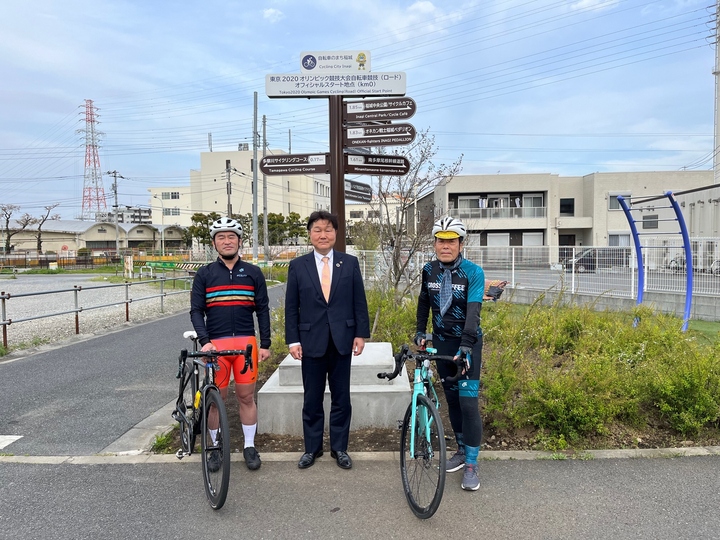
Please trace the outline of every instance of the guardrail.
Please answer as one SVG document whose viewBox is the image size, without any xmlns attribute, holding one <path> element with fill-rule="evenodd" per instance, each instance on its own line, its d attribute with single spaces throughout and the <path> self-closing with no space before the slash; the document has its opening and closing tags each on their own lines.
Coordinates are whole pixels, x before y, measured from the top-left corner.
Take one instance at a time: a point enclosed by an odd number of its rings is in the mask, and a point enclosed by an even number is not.
<svg viewBox="0 0 720 540">
<path fill-rule="evenodd" d="M 80 334 L 80 313 L 97 309 L 121 305 L 125 305 L 125 322 L 130 322 L 130 303 L 159 298 L 160 300 L 160 311 L 164 314 L 164 299 L 169 296 L 189 293 L 190 289 L 166 291 L 165 283 L 169 281 L 178 281 L 192 284 L 192 277 L 167 279 L 163 278 L 147 280 L 140 282 L 127 282 L 120 284 L 89 286 L 82 286 L 76 285 L 71 288 L 34 292 L 13 294 L 5 292 L 0 292 L 0 324 L 2 331 L 3 347 L 7 349 L 8 345 L 7 329 L 11 324 L 64 315 L 74 314 L 75 324 L 75 334 Z M 56 294 L 61 293 L 73 293 L 74 308 L 12 319 L 8 317 L 8 304 L 11 299 L 15 299 Z M 81 292 L 102 289 L 121 288 L 125 288 L 124 300 L 100 304 L 82 306 L 81 301 Z M 130 292 L 133 285 L 145 285 L 151 283 L 159 283 L 159 293 L 132 298 Z"/>
</svg>

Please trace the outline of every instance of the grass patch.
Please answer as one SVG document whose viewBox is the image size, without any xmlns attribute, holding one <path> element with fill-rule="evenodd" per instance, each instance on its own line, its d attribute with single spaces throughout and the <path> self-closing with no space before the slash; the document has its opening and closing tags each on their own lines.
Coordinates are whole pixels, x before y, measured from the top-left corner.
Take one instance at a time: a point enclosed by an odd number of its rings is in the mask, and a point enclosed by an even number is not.
<svg viewBox="0 0 720 540">
<path fill-rule="evenodd" d="M 156 435 L 153 443 L 151 447 L 152 452 L 160 454 L 166 454 L 175 453 L 174 442 L 178 435 L 179 430 L 179 426 L 174 426 L 171 430 L 166 433 L 160 435 Z"/>
</svg>

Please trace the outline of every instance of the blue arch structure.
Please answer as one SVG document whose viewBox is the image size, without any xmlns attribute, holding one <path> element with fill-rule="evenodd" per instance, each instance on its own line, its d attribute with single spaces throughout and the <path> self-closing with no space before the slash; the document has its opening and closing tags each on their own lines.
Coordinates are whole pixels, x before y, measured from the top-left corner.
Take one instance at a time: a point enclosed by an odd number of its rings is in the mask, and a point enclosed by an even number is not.
<svg viewBox="0 0 720 540">
<path fill-rule="evenodd" d="M 623 210 L 630 227 L 637 257 L 638 279 L 638 288 L 636 304 L 640 305 L 643 299 L 645 284 L 645 268 L 643 262 L 642 248 L 639 236 L 644 233 L 639 232 L 634 218 L 632 214 L 633 206 L 664 198 L 668 200 L 669 206 L 663 208 L 672 208 L 676 217 L 659 221 L 676 221 L 682 238 L 686 264 L 686 295 L 682 329 L 683 333 L 688 329 L 692 302 L 693 278 L 693 262 L 691 244 L 686 224 L 682 212 L 673 192 L 668 190 L 664 195 L 636 200 L 630 199 L 629 204 L 623 196 L 617 195 L 618 202 Z M 677 194 L 682 194 L 708 188 L 697 188 L 699 189 L 685 191 Z M 634 325 L 640 322 L 636 319 Z M 659 233 L 652 233 L 653 237 Z"/>
</svg>

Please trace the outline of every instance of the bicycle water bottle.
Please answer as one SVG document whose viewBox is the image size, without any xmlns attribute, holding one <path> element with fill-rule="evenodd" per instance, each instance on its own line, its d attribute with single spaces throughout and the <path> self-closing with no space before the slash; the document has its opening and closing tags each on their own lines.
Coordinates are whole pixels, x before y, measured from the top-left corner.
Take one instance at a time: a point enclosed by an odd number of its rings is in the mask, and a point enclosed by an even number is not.
<svg viewBox="0 0 720 540">
<path fill-rule="evenodd" d="M 196 393 L 194 401 L 194 408 L 198 410 L 199 406 L 201 398 L 201 393 L 199 389 Z"/>
</svg>

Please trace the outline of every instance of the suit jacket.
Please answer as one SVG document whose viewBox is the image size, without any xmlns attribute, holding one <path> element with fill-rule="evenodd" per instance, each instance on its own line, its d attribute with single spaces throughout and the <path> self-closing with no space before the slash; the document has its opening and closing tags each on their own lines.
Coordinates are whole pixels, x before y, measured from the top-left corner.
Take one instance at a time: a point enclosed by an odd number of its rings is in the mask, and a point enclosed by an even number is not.
<svg viewBox="0 0 720 540">
<path fill-rule="evenodd" d="M 285 336 L 287 344 L 300 342 L 304 356 L 319 357 L 325 353 L 331 336 L 339 354 L 344 355 L 352 353 L 354 337 L 370 338 L 368 310 L 364 287 L 357 258 L 342 252 L 334 251 L 330 297 L 327 303 L 323 294 L 313 251 L 292 261 L 289 266 L 285 303 Z"/>
</svg>

